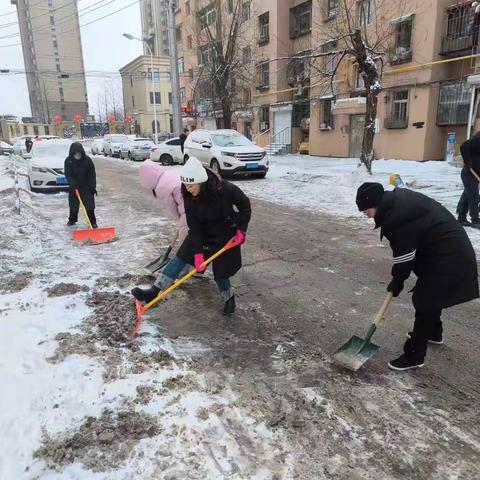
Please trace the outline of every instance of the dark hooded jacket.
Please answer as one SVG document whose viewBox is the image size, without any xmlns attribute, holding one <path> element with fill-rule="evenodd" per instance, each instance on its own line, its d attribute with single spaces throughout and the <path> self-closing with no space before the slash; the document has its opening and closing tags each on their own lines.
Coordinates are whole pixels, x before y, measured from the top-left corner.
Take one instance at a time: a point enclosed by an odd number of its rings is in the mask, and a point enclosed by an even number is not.
<svg viewBox="0 0 480 480">
<path fill-rule="evenodd" d="M 96 192 L 96 174 L 94 164 L 90 157 L 86 155 L 83 145 L 77 142 L 75 142 L 70 146 L 69 155 L 65 160 L 65 175 L 68 181 L 71 195 L 73 195 L 76 189 L 78 189 L 87 210 L 94 210 L 94 195 Z M 76 160 L 73 155 L 78 152 L 82 155 L 81 160 Z"/>
<path fill-rule="evenodd" d="M 461 153 L 464 163 L 465 167 L 469 169 L 471 168 L 480 176 L 480 132 L 477 132 L 474 136 L 463 143 L 460 148 Z"/>
<path fill-rule="evenodd" d="M 229 182 L 221 179 L 213 172 L 207 169 L 208 180 L 202 187 L 202 192 L 195 198 L 182 185 L 182 191 L 189 234 L 177 253 L 183 260 L 193 264 L 193 256 L 198 253 L 203 253 L 207 249 L 206 258 L 219 250 L 235 235 L 237 228 L 246 233 L 251 216 L 251 208 L 250 201 L 240 188 Z M 232 277 L 242 267 L 240 247 L 235 247 L 216 259 L 213 263 L 213 271 L 215 279 Z"/>
<path fill-rule="evenodd" d="M 447 308 L 479 297 L 479 292 L 476 257 L 470 241 L 465 231 L 449 211 L 437 202 L 422 194 L 403 188 L 398 188 L 393 191 L 385 192 L 379 206 L 375 217 L 376 227 L 381 227 L 381 238 L 385 237 L 389 240 L 393 253 L 392 276 L 405 281 L 413 270 L 418 279 L 413 291 L 413 305 L 418 310 L 430 310 Z"/>
</svg>

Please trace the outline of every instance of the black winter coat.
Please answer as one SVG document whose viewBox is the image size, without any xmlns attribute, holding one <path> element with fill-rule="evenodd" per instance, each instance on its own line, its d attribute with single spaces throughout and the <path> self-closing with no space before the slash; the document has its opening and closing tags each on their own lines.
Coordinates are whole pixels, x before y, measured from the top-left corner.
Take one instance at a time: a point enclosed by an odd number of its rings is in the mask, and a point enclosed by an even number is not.
<svg viewBox="0 0 480 480">
<path fill-rule="evenodd" d="M 461 153 L 464 163 L 466 167 L 471 168 L 480 176 L 480 135 L 478 133 L 471 138 L 463 143 L 460 148 Z"/>
<path fill-rule="evenodd" d="M 68 181 L 71 195 L 75 194 L 75 189 L 79 189 L 82 200 L 87 210 L 89 211 L 95 209 L 94 195 L 96 192 L 96 175 L 94 163 L 89 156 L 87 156 L 83 147 L 80 143 L 76 142 L 70 146 L 69 156 L 65 160 L 64 168 L 66 177 Z M 78 152 L 83 155 L 80 160 L 76 160 L 73 155 Z"/>
<path fill-rule="evenodd" d="M 437 202 L 425 195 L 403 188 L 385 192 L 375 217 L 376 227 L 381 227 L 381 240 L 384 236 L 389 240 L 393 253 L 392 276 L 403 280 L 407 279 L 412 271 L 417 275 L 418 279 L 413 291 L 413 303 L 415 308 L 422 311 L 450 307 L 479 297 L 479 292 L 476 257 L 470 241 L 465 231 L 449 211 Z"/>
<path fill-rule="evenodd" d="M 196 198 L 192 196 L 182 187 L 187 222 L 189 229 L 189 234 L 180 248 L 177 255 L 185 261 L 193 265 L 193 258 L 195 254 L 206 252 L 205 259 L 218 251 L 235 235 L 237 228 L 246 233 L 251 216 L 251 208 L 250 201 L 240 188 L 230 182 L 218 179 L 213 172 L 208 171 L 209 178 L 208 182 L 210 186 L 209 191 L 200 193 Z M 236 247 L 221 255 L 213 263 L 213 271 L 215 279 L 221 279 L 228 278 L 236 274 L 242 265 L 240 247 Z"/>
</svg>

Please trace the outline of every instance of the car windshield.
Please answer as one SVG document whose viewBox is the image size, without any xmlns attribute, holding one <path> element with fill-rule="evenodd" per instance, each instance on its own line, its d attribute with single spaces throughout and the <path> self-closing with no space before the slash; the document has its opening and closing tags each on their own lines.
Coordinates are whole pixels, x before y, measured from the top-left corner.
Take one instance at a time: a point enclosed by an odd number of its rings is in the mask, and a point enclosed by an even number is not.
<svg viewBox="0 0 480 480">
<path fill-rule="evenodd" d="M 221 147 L 228 147 L 247 146 L 251 146 L 252 144 L 247 138 L 241 135 L 235 134 L 213 134 L 212 137 L 214 144 Z"/>
<path fill-rule="evenodd" d="M 35 157 L 43 158 L 54 157 L 59 157 L 66 158 L 69 154 L 70 144 L 55 145 L 49 144 L 44 145 L 39 145 L 34 148 L 33 153 Z"/>
<path fill-rule="evenodd" d="M 111 139 L 112 142 L 117 143 L 123 143 L 127 141 L 129 139 L 125 136 L 112 136 Z"/>
<path fill-rule="evenodd" d="M 138 138 L 140 139 L 135 139 L 134 142 L 139 142 L 144 143 L 153 144 L 153 141 L 152 141 L 148 139 Z"/>
</svg>

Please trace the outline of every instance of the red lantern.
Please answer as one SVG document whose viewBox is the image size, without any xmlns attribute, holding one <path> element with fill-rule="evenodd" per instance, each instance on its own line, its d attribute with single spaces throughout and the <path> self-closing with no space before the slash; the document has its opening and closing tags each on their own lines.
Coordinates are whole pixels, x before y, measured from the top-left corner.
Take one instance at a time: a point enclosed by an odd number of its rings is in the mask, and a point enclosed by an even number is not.
<svg viewBox="0 0 480 480">
<path fill-rule="evenodd" d="M 128 123 L 129 123 L 133 121 L 133 116 L 129 115 L 128 116 L 127 114 L 125 118 Z"/>
<path fill-rule="evenodd" d="M 74 121 L 78 123 L 81 121 L 81 115 L 77 114 L 74 117 Z"/>
<path fill-rule="evenodd" d="M 60 124 L 62 121 L 62 116 L 58 115 L 56 115 L 55 118 L 55 122 L 56 124 Z"/>
<path fill-rule="evenodd" d="M 109 115 L 108 117 L 108 121 L 111 122 L 115 122 L 116 120 L 116 116 L 114 115 Z"/>
</svg>

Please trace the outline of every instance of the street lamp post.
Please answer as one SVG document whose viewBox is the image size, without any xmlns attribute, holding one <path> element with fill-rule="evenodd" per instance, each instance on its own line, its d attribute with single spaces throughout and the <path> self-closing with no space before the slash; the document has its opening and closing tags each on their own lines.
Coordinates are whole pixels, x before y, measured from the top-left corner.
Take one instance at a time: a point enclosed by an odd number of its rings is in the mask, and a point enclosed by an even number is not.
<svg viewBox="0 0 480 480">
<path fill-rule="evenodd" d="M 154 121 L 154 143 L 157 143 L 158 139 L 157 123 L 156 94 L 155 89 L 155 80 L 154 69 L 153 54 L 152 50 L 149 44 L 144 40 L 136 37 L 127 33 L 123 33 L 124 37 L 130 40 L 137 40 L 143 43 L 147 48 L 149 52 L 150 56 L 151 72 L 151 76 L 153 101 Z"/>
</svg>

